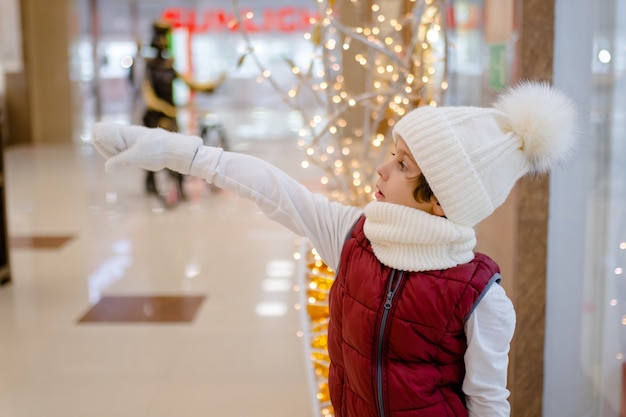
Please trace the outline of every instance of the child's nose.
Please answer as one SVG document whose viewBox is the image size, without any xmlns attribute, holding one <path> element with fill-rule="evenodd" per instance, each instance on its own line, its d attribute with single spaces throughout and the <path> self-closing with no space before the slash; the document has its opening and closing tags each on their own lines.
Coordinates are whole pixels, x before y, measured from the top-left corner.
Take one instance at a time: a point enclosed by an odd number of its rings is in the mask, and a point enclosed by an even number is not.
<svg viewBox="0 0 626 417">
<path fill-rule="evenodd" d="M 380 165 L 379 165 L 376 170 L 377 174 L 382 178 L 384 178 L 384 174 L 383 176 L 384 171 L 383 168 L 384 168 L 386 164 L 384 163 Z"/>
</svg>

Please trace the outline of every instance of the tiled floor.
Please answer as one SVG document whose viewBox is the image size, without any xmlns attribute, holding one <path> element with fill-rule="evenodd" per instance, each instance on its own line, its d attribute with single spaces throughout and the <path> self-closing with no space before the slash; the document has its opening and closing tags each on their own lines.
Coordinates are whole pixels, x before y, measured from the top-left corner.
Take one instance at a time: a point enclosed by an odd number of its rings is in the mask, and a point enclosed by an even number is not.
<svg viewBox="0 0 626 417">
<path fill-rule="evenodd" d="M 253 204 L 228 193 L 208 189 L 203 182 L 187 179 L 189 200 L 170 210 L 143 193 L 143 171 L 132 169 L 105 175 L 102 158 L 88 144 L 10 148 L 5 151 L 7 202 L 12 283 L 0 289 L 0 417 L 170 417 L 175 416 L 308 417 L 313 415 L 306 356 L 298 331 L 302 329 L 301 315 L 294 307 L 300 295 L 294 290 L 300 265 L 293 259 L 301 243 L 292 233 L 265 218 Z M 273 140 L 249 137 L 238 141 L 235 134 L 234 149 L 268 159 L 314 188 L 319 175 L 299 168 L 302 155 L 293 138 Z"/>
</svg>

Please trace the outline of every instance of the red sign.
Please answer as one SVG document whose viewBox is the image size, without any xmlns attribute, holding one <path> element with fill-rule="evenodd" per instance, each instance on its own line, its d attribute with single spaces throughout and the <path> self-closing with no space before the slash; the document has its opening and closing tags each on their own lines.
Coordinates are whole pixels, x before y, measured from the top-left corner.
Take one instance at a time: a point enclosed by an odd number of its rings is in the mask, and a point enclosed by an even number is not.
<svg viewBox="0 0 626 417">
<path fill-rule="evenodd" d="M 259 13 L 253 13 L 249 10 L 241 10 L 243 29 L 247 32 L 270 32 L 274 31 L 287 32 L 309 31 L 318 14 L 306 8 L 288 7 L 273 9 L 266 9 Z M 202 11 L 175 7 L 164 10 L 162 14 L 162 19 L 169 22 L 174 29 L 185 28 L 191 33 L 198 33 L 228 31 L 236 31 L 240 30 L 234 13 L 223 9 L 217 9 Z M 253 18 L 244 18 L 252 13 Z"/>
</svg>

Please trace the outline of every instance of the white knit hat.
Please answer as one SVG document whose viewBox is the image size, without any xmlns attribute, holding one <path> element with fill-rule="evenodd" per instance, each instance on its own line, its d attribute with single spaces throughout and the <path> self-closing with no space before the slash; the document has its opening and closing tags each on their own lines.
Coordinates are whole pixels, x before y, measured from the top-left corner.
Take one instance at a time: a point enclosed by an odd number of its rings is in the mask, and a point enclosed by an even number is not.
<svg viewBox="0 0 626 417">
<path fill-rule="evenodd" d="M 410 112 L 397 123 L 393 131 L 394 140 L 400 137 L 405 141 L 448 219 L 460 225 L 472 227 L 488 216 L 504 202 L 517 180 L 527 173 L 537 174 L 546 172 L 569 155 L 574 147 L 578 135 L 576 107 L 570 99 L 546 83 L 524 82 L 504 93 L 491 108 L 467 107 L 420 107 Z"/>
</svg>

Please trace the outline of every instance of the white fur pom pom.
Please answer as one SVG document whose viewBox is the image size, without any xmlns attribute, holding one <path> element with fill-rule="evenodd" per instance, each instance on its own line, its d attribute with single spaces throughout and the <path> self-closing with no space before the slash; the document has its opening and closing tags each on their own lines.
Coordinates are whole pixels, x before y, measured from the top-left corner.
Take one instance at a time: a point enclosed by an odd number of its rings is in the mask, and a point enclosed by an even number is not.
<svg viewBox="0 0 626 417">
<path fill-rule="evenodd" d="M 577 125 L 577 111 L 574 102 L 562 93 L 556 90 L 546 83 L 530 82 L 524 82 L 506 92 L 499 98 L 494 107 L 507 115 L 510 122 L 510 130 L 520 136 L 523 142 L 522 147 L 530 165 L 530 172 L 536 174 L 547 171 L 570 155 L 576 143 L 579 132 Z"/>
</svg>

